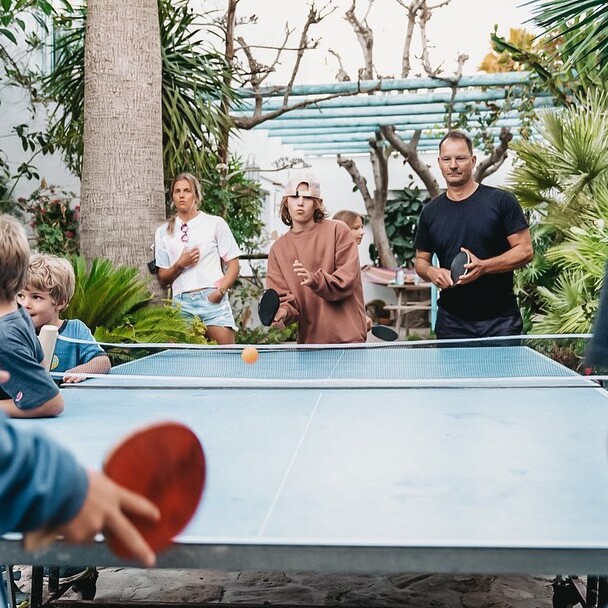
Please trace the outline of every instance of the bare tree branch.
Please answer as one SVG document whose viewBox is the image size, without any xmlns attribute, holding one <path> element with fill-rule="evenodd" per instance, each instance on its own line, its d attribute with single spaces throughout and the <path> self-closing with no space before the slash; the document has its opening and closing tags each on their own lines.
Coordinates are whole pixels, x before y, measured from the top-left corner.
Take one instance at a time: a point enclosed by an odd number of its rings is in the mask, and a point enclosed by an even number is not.
<svg viewBox="0 0 608 608">
<path fill-rule="evenodd" d="M 419 26 L 422 51 L 420 58 L 424 69 L 427 75 L 433 78 L 437 77 L 441 70 L 441 65 L 434 70 L 431 66 L 430 57 L 428 52 L 429 46 L 427 35 L 427 24 L 431 17 L 433 11 L 448 4 L 452 0 L 442 0 L 433 6 L 429 6 L 426 0 L 413 0 L 408 4 L 403 0 L 395 0 L 399 5 L 406 9 L 408 16 L 408 20 L 402 56 L 402 68 L 401 73 L 403 78 L 407 78 L 411 70 L 411 47 L 416 21 L 418 21 Z"/>
<path fill-rule="evenodd" d="M 358 20 L 355 14 L 356 0 L 352 0 L 352 4 L 345 14 L 345 19 L 352 27 L 356 35 L 363 54 L 365 67 L 359 70 L 359 80 L 372 80 L 374 77 L 373 54 L 373 43 L 374 45 L 373 32 L 367 22 L 367 17 L 373 0 L 369 0 L 368 10 L 363 20 Z"/>
<path fill-rule="evenodd" d="M 339 69 L 335 77 L 336 81 L 341 82 L 350 81 L 351 79 L 347 72 L 345 70 L 342 61 L 341 56 L 337 52 L 332 49 L 329 49 L 328 52 L 334 56 L 338 60 Z"/>
<path fill-rule="evenodd" d="M 348 93 L 337 93 L 306 100 L 290 104 L 284 101 L 282 107 L 266 113 L 262 113 L 263 95 L 255 95 L 255 110 L 252 116 L 230 116 L 236 128 L 248 130 L 264 122 L 278 117 L 293 110 L 313 106 L 319 103 L 340 97 L 348 97 L 358 95 L 362 93 L 371 93 L 379 90 L 381 85 L 379 83 L 366 89 L 361 87 L 356 91 Z"/>
<path fill-rule="evenodd" d="M 408 78 L 411 68 L 411 62 L 410 58 L 411 54 L 411 47 L 416 20 L 417 12 L 425 0 L 416 0 L 406 7 L 404 0 L 395 0 L 408 11 L 408 21 L 406 30 L 406 34 L 402 56 L 402 65 L 401 74 L 402 78 Z"/>
<path fill-rule="evenodd" d="M 383 148 L 381 135 L 377 134 L 376 138 L 370 139 L 370 161 L 372 165 L 375 184 L 373 196 L 369 191 L 366 178 L 362 177 L 353 159 L 343 159 L 341 155 L 337 155 L 337 163 L 347 171 L 361 194 L 370 219 L 370 225 L 372 230 L 373 240 L 382 266 L 393 268 L 398 264 L 390 246 L 390 242 L 387 235 L 384 220 L 386 204 L 388 193 L 388 152 Z"/>
<path fill-rule="evenodd" d="M 501 130 L 499 137 L 500 143 L 494 147 L 490 155 L 481 161 L 477 166 L 474 176 L 475 181 L 481 183 L 484 178 L 492 174 L 501 167 L 508 155 L 508 148 L 513 136 L 509 128 L 503 127 Z"/>
<path fill-rule="evenodd" d="M 458 84 L 461 79 L 464 65 L 469 58 L 469 56 L 465 54 L 458 54 L 457 67 L 454 77 L 447 80 L 451 83 L 451 95 L 450 100 L 447 105 L 448 105 L 447 114 L 445 122 L 448 129 L 451 129 L 452 121 L 452 116 L 456 97 L 458 90 Z"/>
<path fill-rule="evenodd" d="M 426 29 L 427 24 L 431 17 L 432 13 L 429 9 L 425 1 L 420 8 L 419 13 L 419 23 L 420 35 L 422 50 L 421 59 L 423 67 L 427 75 L 433 78 L 437 76 L 441 69 L 441 66 L 435 69 L 432 68 L 430 62 L 430 58 L 428 50 L 428 41 Z"/>
<path fill-rule="evenodd" d="M 356 186 L 361 194 L 366 204 L 366 209 L 368 206 L 368 201 L 371 205 L 372 197 L 367 186 L 367 179 L 361 175 L 355 163 L 352 159 L 344 158 L 339 154 L 337 156 L 337 164 L 345 169 L 351 177 L 353 182 Z"/>
<path fill-rule="evenodd" d="M 300 37 L 299 48 L 289 81 L 287 85 L 283 103 L 287 103 L 290 94 L 298 72 L 304 52 L 309 49 L 314 48 L 318 45 L 318 41 L 309 42 L 308 37 L 308 32 L 311 26 L 320 22 L 335 10 L 335 6 L 328 10 L 331 5 L 331 1 L 320 9 L 317 10 L 313 1 L 310 6 L 308 16 Z"/>
<path fill-rule="evenodd" d="M 401 155 L 410 165 L 423 182 L 431 198 L 438 196 L 440 192 L 439 184 L 430 170 L 429 166 L 420 159 L 417 149 L 421 134 L 420 130 L 416 130 L 410 141 L 406 143 L 397 134 L 394 126 L 381 126 L 381 132 L 383 136 Z"/>
</svg>

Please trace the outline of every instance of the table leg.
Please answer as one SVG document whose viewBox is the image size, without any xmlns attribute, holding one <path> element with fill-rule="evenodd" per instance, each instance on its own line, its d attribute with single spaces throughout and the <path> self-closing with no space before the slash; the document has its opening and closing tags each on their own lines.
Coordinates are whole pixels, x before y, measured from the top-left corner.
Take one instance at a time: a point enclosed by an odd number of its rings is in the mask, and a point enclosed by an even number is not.
<svg viewBox="0 0 608 608">
<path fill-rule="evenodd" d="M 39 608 L 42 606 L 43 598 L 43 590 L 44 566 L 32 566 L 31 580 L 30 603 L 31 608 Z"/>
<path fill-rule="evenodd" d="M 406 290 L 401 289 L 397 289 L 397 308 L 396 313 L 395 330 L 398 336 L 400 330 L 402 318 L 403 310 L 402 312 L 403 292 Z"/>
</svg>

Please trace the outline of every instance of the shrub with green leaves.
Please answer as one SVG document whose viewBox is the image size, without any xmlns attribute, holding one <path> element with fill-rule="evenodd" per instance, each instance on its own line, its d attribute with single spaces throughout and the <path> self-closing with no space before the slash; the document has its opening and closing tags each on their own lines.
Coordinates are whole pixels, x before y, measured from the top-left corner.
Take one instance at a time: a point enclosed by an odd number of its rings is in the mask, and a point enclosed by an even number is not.
<svg viewBox="0 0 608 608">
<path fill-rule="evenodd" d="M 407 265 L 413 263 L 415 256 L 414 240 L 423 203 L 424 198 L 419 188 L 412 183 L 401 190 L 390 191 L 385 208 L 385 225 L 391 248 L 399 265 Z M 375 264 L 379 263 L 377 252 L 373 244 L 370 247 L 370 256 Z"/>
<path fill-rule="evenodd" d="M 28 198 L 19 198 L 17 202 L 19 210 L 27 217 L 34 232 L 34 248 L 38 251 L 63 256 L 79 252 L 79 224 L 80 206 L 74 202 L 75 194 L 54 186 L 47 186 L 43 183 L 40 187 L 33 191 Z"/>
<path fill-rule="evenodd" d="M 126 267 L 116 267 L 108 260 L 94 259 L 89 269 L 84 258 L 80 256 L 73 256 L 72 261 L 76 278 L 75 294 L 61 317 L 68 319 L 78 318 L 88 326 L 97 340 L 104 343 L 206 343 L 204 324 L 200 320 L 188 321 L 182 316 L 179 310 L 167 302 L 161 303 L 154 301 L 146 280 L 142 280 L 136 268 Z M 148 353 L 138 349 L 133 351 L 109 351 L 115 363 L 136 356 L 141 356 Z"/>
<path fill-rule="evenodd" d="M 571 107 L 544 111 L 537 126 L 542 138 L 517 142 L 513 146 L 519 158 L 511 177 L 511 188 L 525 208 L 532 210 L 535 261 L 518 272 L 517 283 L 521 301 L 527 308 L 525 316 L 532 325 L 531 331 L 538 333 L 584 333 L 590 331 L 598 303 L 608 251 L 608 230 L 606 226 L 608 213 L 608 93 L 601 91 L 589 91 Z"/>
</svg>

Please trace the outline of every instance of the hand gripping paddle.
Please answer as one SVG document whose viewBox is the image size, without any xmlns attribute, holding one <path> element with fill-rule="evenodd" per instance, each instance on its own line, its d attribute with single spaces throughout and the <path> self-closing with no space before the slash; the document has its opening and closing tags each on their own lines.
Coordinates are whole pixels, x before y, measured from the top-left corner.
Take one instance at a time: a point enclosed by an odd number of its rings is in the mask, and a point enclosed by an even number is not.
<svg viewBox="0 0 608 608">
<path fill-rule="evenodd" d="M 377 338 L 384 341 L 393 341 L 397 340 L 398 336 L 397 332 L 391 328 L 384 325 L 373 325 L 371 329 L 371 333 Z"/>
<path fill-rule="evenodd" d="M 197 437 L 188 427 L 176 422 L 164 422 L 145 427 L 128 436 L 109 453 L 103 466 L 104 473 L 118 484 L 147 498 L 156 505 L 161 514 L 160 519 L 154 522 L 139 517 L 130 517 L 131 521 L 154 551 L 159 552 L 170 546 L 172 539 L 184 529 L 196 511 L 201 498 L 205 482 L 205 459 L 202 446 Z M 117 556 L 129 559 L 133 557 L 119 539 L 106 534 L 106 543 Z"/>
<path fill-rule="evenodd" d="M 263 293 L 258 305 L 258 313 L 261 323 L 265 326 L 270 326 L 272 323 L 280 305 L 280 299 L 278 294 L 274 289 L 270 288 Z"/>
<path fill-rule="evenodd" d="M 465 251 L 460 251 L 454 258 L 451 264 L 450 270 L 451 278 L 454 284 L 456 284 L 461 276 L 468 274 L 468 268 L 465 268 L 465 264 L 470 263 L 470 257 L 469 253 Z"/>
<path fill-rule="evenodd" d="M 197 437 L 188 427 L 176 422 L 164 422 L 144 427 L 125 438 L 110 452 L 103 466 L 104 473 L 118 484 L 147 498 L 156 505 L 160 512 L 160 519 L 156 521 L 130 516 L 132 522 L 155 553 L 167 548 L 175 536 L 184 529 L 196 511 L 204 489 L 206 469 L 203 449 Z M 24 549 L 30 551 L 42 549 L 57 539 L 58 529 L 40 528 L 24 535 Z M 106 541 L 111 550 L 119 557 L 130 559 L 134 557 L 120 540 L 107 533 Z"/>
</svg>

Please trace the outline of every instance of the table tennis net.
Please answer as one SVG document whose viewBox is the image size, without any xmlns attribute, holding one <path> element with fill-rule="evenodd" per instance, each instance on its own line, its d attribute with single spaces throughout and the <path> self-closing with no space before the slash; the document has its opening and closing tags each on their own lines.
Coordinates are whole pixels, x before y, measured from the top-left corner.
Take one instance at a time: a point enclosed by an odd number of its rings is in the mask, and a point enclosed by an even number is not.
<svg viewBox="0 0 608 608">
<path fill-rule="evenodd" d="M 113 366 L 109 374 L 79 374 L 79 380 L 87 380 L 70 386 L 137 388 L 148 387 L 163 388 L 390 388 L 461 387 L 596 386 L 603 376 L 584 376 L 531 347 L 539 342 L 538 337 L 519 339 L 459 341 L 428 341 L 339 346 L 333 345 L 298 346 L 294 345 L 257 346 L 259 357 L 255 364 L 246 364 L 242 358 L 243 345 L 223 347 L 179 344 L 101 344 L 113 361 Z M 64 375 L 52 371 L 53 377 L 59 381 Z"/>
</svg>

